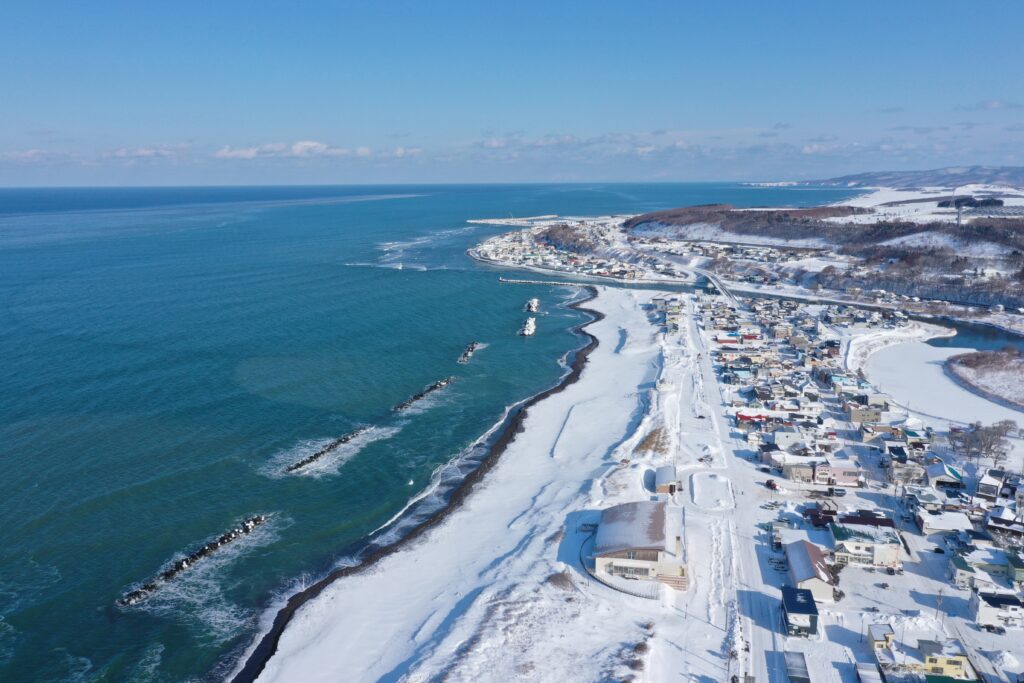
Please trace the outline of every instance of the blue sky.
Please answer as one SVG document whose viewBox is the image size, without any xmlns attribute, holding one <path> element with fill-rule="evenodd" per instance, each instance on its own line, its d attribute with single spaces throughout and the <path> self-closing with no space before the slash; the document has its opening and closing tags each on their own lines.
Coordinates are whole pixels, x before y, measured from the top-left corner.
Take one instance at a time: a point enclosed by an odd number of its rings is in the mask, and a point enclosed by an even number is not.
<svg viewBox="0 0 1024 683">
<path fill-rule="evenodd" d="M 0 12 L 0 185 L 52 185 L 709 180 L 815 178 L 853 172 L 973 164 L 1024 165 L 1024 56 L 1019 36 L 1024 2 L 734 2 L 712 3 L 513 2 L 353 3 L 331 2 L 26 2 L 6 0 Z"/>
</svg>

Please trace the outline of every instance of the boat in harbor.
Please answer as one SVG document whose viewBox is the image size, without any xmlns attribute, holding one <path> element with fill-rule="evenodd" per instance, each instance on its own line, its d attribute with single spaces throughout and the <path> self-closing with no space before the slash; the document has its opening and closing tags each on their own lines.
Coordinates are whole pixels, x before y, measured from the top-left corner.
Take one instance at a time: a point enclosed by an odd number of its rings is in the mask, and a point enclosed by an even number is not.
<svg viewBox="0 0 1024 683">
<path fill-rule="evenodd" d="M 536 318 L 531 316 L 532 317 L 527 318 L 519 332 L 520 335 L 525 336 L 531 336 L 535 334 L 536 330 Z"/>
<path fill-rule="evenodd" d="M 525 306 L 525 310 L 530 313 L 535 313 L 539 310 L 540 302 L 538 298 L 530 298 Z"/>
</svg>

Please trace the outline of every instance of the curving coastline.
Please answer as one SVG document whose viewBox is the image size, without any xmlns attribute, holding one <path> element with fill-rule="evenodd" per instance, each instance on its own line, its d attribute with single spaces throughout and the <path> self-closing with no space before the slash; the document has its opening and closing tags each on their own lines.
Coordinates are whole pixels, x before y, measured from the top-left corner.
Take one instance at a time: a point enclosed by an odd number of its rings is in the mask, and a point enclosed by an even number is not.
<svg viewBox="0 0 1024 683">
<path fill-rule="evenodd" d="M 411 529 L 399 541 L 374 549 L 356 565 L 334 569 L 321 579 L 289 597 L 284 606 L 276 614 L 269 630 L 260 636 L 256 645 L 247 656 L 244 664 L 231 678 L 232 683 L 250 683 L 258 678 L 277 649 L 281 636 L 298 609 L 322 593 L 326 588 L 339 579 L 359 573 L 401 549 L 407 544 L 439 524 L 465 500 L 476 485 L 497 462 L 506 449 L 523 430 L 523 423 L 528 413 L 529 408 L 552 395 L 559 393 L 579 379 L 590 355 L 599 344 L 598 338 L 584 329 L 605 317 L 600 311 L 584 306 L 598 295 L 594 285 L 576 285 L 585 290 L 589 296 L 569 304 L 570 308 L 587 313 L 591 319 L 573 328 L 573 332 L 585 338 L 587 342 L 575 352 L 567 373 L 553 386 L 531 397 L 509 412 L 495 438 L 477 467 L 470 471 L 450 493 L 444 506 Z M 364 549 L 372 540 L 372 536 L 359 543 Z"/>
</svg>

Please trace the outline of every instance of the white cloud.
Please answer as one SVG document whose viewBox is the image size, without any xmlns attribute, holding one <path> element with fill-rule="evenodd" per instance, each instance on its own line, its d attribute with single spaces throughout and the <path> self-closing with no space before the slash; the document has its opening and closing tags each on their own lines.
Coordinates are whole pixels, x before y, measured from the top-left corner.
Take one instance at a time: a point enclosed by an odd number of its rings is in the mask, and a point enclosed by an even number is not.
<svg viewBox="0 0 1024 683">
<path fill-rule="evenodd" d="M 299 159 L 359 156 L 367 156 L 363 151 L 369 148 L 360 148 L 354 151 L 348 148 L 332 146 L 322 142 L 310 140 L 302 140 L 290 144 L 282 143 L 273 143 L 244 147 L 223 146 L 212 155 L 216 158 L 222 159 L 251 160 L 261 158 L 284 158 Z"/>
<path fill-rule="evenodd" d="M 998 99 L 982 101 L 969 106 L 957 107 L 962 110 L 973 111 L 991 111 L 1017 109 L 1022 105 L 1014 102 Z"/>
<path fill-rule="evenodd" d="M 104 154 L 103 156 L 132 162 L 140 160 L 161 159 L 177 158 L 183 152 L 188 149 L 188 145 L 179 145 L 173 146 L 160 145 L 156 146 L 126 147 L 118 148 Z"/>
<path fill-rule="evenodd" d="M 0 153 L 0 159 L 24 163 L 40 163 L 54 160 L 63 156 L 62 154 L 43 149 L 33 148 L 32 149 L 22 150 Z"/>
</svg>

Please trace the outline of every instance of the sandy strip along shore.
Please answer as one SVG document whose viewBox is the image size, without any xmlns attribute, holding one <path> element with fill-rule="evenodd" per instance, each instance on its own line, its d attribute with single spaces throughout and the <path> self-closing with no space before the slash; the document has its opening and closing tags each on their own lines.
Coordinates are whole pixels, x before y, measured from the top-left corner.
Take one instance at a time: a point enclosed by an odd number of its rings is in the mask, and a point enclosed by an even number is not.
<svg viewBox="0 0 1024 683">
<path fill-rule="evenodd" d="M 269 630 L 260 637 L 255 646 L 247 654 L 243 664 L 232 676 L 233 683 L 245 683 L 256 680 L 277 651 L 282 635 L 298 610 L 319 595 L 332 584 L 340 579 L 363 572 L 384 558 L 400 550 L 406 545 L 443 521 L 458 508 L 474 487 L 497 462 L 509 445 L 521 431 L 530 407 L 563 390 L 578 380 L 589 356 L 598 345 L 598 339 L 584 328 L 604 318 L 604 313 L 584 306 L 598 295 L 594 286 L 583 286 L 589 296 L 571 304 L 571 308 L 585 312 L 591 316 L 591 320 L 576 327 L 573 331 L 587 339 L 585 345 L 575 353 L 569 370 L 559 383 L 529 399 L 510 412 L 483 462 L 463 479 L 461 485 L 452 492 L 446 506 L 410 531 L 398 542 L 380 548 L 367 555 L 358 565 L 337 568 L 315 583 L 291 596 L 276 615 Z"/>
</svg>

